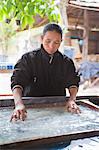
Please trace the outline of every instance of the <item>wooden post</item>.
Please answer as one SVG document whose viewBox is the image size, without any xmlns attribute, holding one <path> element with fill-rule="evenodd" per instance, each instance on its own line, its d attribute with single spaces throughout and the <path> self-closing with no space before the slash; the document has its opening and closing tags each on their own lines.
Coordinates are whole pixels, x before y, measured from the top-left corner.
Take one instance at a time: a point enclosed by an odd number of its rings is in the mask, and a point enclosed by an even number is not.
<svg viewBox="0 0 99 150">
<path fill-rule="evenodd" d="M 68 23 L 67 12 L 66 8 L 67 10 L 68 0 L 61 0 L 59 5 L 61 17 L 61 24 L 64 28 L 63 39 L 63 41 L 61 45 L 60 50 L 63 54 L 64 52 L 64 47 L 66 44 L 66 31 L 68 28 Z M 68 40 L 69 41 L 69 37 Z M 68 43 L 69 43 L 70 42 L 68 42 Z"/>
<path fill-rule="evenodd" d="M 59 6 L 61 15 L 62 23 L 66 28 L 67 30 L 68 27 L 68 22 L 67 13 L 66 9 L 68 8 L 66 8 L 68 4 L 68 0 L 61 0 L 60 3 L 60 5 Z"/>
<path fill-rule="evenodd" d="M 85 9 L 84 12 L 84 31 L 83 35 L 84 41 L 83 39 L 84 44 L 83 42 L 82 55 L 82 57 L 85 62 L 87 60 L 88 52 L 88 45 L 89 31 L 89 23 L 88 10 Z"/>
</svg>

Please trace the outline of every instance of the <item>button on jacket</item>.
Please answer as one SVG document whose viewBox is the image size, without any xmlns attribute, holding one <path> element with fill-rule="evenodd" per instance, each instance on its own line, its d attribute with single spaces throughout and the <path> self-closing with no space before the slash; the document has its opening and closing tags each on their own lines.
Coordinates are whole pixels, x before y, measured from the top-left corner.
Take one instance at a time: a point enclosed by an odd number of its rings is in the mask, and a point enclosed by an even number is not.
<svg viewBox="0 0 99 150">
<path fill-rule="evenodd" d="M 57 50 L 53 55 L 49 55 L 43 48 L 44 47 L 40 46 L 42 47 L 34 51 L 26 53 L 22 57 L 16 64 L 14 68 L 13 74 L 11 78 L 11 86 L 12 90 L 17 86 L 22 88 L 23 90 L 23 96 L 64 96 L 66 95 L 66 91 L 65 88 L 69 88 L 72 86 L 79 86 L 79 78 L 75 70 L 75 67 L 73 61 L 66 56 L 64 56 Z"/>
</svg>

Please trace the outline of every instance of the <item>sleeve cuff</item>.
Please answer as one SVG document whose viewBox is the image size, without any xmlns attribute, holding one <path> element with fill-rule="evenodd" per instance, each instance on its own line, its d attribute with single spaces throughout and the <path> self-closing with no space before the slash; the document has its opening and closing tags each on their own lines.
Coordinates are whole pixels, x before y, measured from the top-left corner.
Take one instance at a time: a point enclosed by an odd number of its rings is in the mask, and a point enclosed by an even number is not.
<svg viewBox="0 0 99 150">
<path fill-rule="evenodd" d="M 12 91 L 16 88 L 20 88 L 23 92 L 23 87 L 19 85 L 15 85 L 12 89 Z"/>
<path fill-rule="evenodd" d="M 79 88 L 75 85 L 73 85 L 69 87 L 69 89 L 72 88 L 77 88 L 77 89 Z"/>
</svg>

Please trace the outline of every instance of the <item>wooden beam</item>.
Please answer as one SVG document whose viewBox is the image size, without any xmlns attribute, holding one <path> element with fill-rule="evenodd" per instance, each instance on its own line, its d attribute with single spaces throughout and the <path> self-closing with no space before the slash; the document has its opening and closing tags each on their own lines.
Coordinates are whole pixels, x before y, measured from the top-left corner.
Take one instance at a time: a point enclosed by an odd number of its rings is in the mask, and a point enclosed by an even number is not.
<svg viewBox="0 0 99 150">
<path fill-rule="evenodd" d="M 76 29 L 80 30 L 84 30 L 84 26 L 80 25 L 79 25 L 75 27 L 75 25 L 71 24 L 69 24 L 68 27 L 68 29 L 73 30 L 78 30 Z M 90 28 L 90 31 L 95 32 L 99 32 L 99 28 Z"/>
<path fill-rule="evenodd" d="M 84 26 L 83 39 L 84 39 L 83 42 L 82 55 L 84 61 L 88 60 L 87 59 L 88 53 L 88 45 L 89 31 L 89 23 L 88 10 L 84 10 Z"/>
<path fill-rule="evenodd" d="M 75 7 L 76 8 L 88 10 L 95 11 L 99 11 L 99 8 L 91 7 L 78 5 L 80 4 L 78 3 L 73 4 L 72 2 L 69 2 L 68 6 Z"/>
<path fill-rule="evenodd" d="M 70 25 L 67 27 L 71 30 L 75 30 L 79 29 L 80 30 L 84 30 L 84 27 L 79 25 L 75 26 L 76 25 Z"/>
</svg>

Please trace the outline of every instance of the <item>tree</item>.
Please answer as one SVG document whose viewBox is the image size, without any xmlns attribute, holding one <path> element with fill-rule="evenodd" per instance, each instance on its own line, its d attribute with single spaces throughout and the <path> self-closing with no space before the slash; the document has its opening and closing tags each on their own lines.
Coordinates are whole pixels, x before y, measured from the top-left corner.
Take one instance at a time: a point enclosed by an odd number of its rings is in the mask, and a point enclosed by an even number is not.
<svg viewBox="0 0 99 150">
<path fill-rule="evenodd" d="M 5 21 L 5 20 L 9 23 L 11 19 L 19 20 L 21 24 L 22 29 L 26 28 L 26 26 L 28 26 L 26 25 L 34 27 L 33 26 L 35 23 L 36 19 L 35 19 L 38 14 L 41 18 L 47 17 L 49 21 L 55 21 L 59 22 L 60 18 L 60 13 L 58 7 L 55 3 L 55 0 L 3 0 L 1 1 L 0 2 L 0 21 Z"/>
<path fill-rule="evenodd" d="M 58 7 L 60 6 L 56 5 L 56 0 L 0 0 L 0 36 L 0 40 L 1 48 L 3 52 L 4 55 L 7 55 L 7 52 L 9 48 L 10 39 L 14 37 L 12 36 L 15 35 L 16 31 L 20 30 L 29 29 L 33 27 L 38 27 L 38 23 L 40 27 L 43 24 L 40 24 L 42 20 L 42 22 L 46 20 L 48 22 L 44 22 L 43 25 L 46 23 L 51 21 L 60 22 L 60 11 Z M 16 24 L 19 25 L 21 26 L 16 26 Z M 28 36 L 28 40 L 30 39 Z"/>
</svg>

